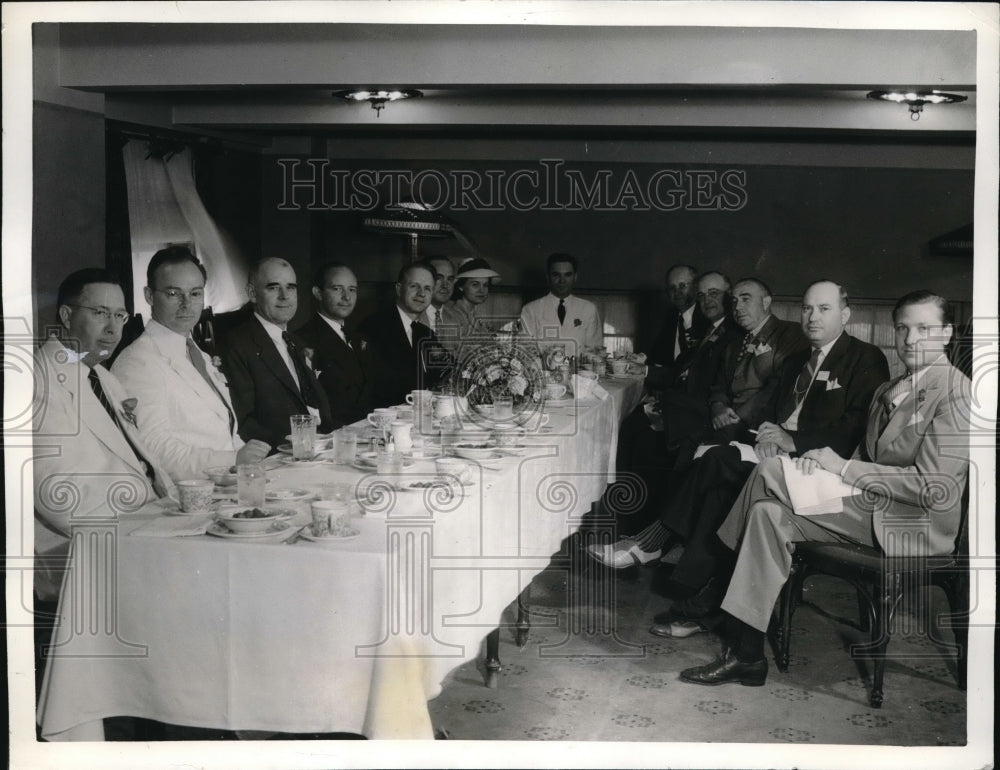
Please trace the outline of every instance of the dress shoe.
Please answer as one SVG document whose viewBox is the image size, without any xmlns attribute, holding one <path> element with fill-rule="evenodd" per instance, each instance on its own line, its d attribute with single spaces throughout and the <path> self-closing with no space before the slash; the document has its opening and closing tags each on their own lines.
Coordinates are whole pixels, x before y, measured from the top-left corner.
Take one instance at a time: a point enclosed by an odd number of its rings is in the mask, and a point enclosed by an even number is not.
<svg viewBox="0 0 1000 770">
<path fill-rule="evenodd" d="M 701 623 L 693 620 L 685 620 L 673 619 L 665 623 L 655 623 L 649 628 L 649 632 L 653 635 L 666 638 L 670 638 L 683 639 L 701 633 L 707 632 L 709 628 Z"/>
<path fill-rule="evenodd" d="M 745 686 L 763 686 L 766 681 L 768 666 L 765 658 L 749 663 L 739 661 L 732 649 L 727 648 L 717 660 L 707 665 L 685 669 L 680 674 L 681 680 L 690 683 L 712 686 L 737 682 Z"/>
<path fill-rule="evenodd" d="M 593 544 L 587 547 L 587 551 L 595 560 L 608 567 L 615 569 L 623 569 L 635 565 L 645 564 L 659 558 L 662 552 L 658 549 L 653 552 L 642 551 L 634 540 L 624 539 L 615 543 L 605 545 Z"/>
</svg>

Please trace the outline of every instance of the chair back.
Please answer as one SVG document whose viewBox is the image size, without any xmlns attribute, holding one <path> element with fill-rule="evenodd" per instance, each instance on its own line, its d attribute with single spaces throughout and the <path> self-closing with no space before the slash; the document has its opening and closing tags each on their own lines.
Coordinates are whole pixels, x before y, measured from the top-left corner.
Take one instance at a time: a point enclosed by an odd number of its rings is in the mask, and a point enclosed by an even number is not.
<svg viewBox="0 0 1000 770">
<path fill-rule="evenodd" d="M 203 310 L 199 320 L 194 327 L 192 331 L 192 337 L 197 345 L 210 356 L 216 355 L 216 343 L 214 327 L 214 314 L 211 307 L 205 307 Z"/>
</svg>

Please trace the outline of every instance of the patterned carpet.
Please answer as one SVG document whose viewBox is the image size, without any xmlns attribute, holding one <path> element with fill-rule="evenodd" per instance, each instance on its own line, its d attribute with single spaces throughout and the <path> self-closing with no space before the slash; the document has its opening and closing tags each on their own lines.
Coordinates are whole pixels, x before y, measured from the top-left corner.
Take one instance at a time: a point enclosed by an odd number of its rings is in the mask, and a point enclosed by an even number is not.
<svg viewBox="0 0 1000 770">
<path fill-rule="evenodd" d="M 802 604 L 794 614 L 789 672 L 778 673 L 768 645 L 769 675 L 765 687 L 730 685 L 703 687 L 680 682 L 678 671 L 713 660 L 720 648 L 720 638 L 706 632 L 683 640 L 660 639 L 647 633 L 653 616 L 671 604 L 655 591 L 670 567 L 643 567 L 612 573 L 603 601 L 574 601 L 573 597 L 593 594 L 593 569 L 577 579 L 552 566 L 532 583 L 530 636 L 525 648 L 515 646 L 513 608 L 508 609 L 499 652 L 503 667 L 497 689 L 486 689 L 481 659 L 452 671 L 441 695 L 429 704 L 434 725 L 456 740 L 643 741 L 913 745 L 945 746 L 964 745 L 966 733 L 966 695 L 956 687 L 954 654 L 917 629 L 917 616 L 905 606 L 898 615 L 885 673 L 885 701 L 881 710 L 869 707 L 871 661 L 852 658 L 847 648 L 868 638 L 858 627 L 856 595 L 851 585 L 820 575 L 807 580 Z M 947 611 L 944 594 L 933 588 L 928 596 L 934 613 Z M 947 629 L 938 634 L 949 644 L 953 638 Z"/>
</svg>

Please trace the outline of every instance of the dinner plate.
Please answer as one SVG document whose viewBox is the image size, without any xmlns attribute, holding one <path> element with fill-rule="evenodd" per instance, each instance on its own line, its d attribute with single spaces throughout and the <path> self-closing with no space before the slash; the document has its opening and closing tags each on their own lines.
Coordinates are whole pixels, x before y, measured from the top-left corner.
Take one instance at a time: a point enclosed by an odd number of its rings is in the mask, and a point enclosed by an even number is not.
<svg viewBox="0 0 1000 770">
<path fill-rule="evenodd" d="M 269 502 L 300 502 L 315 497 L 315 493 L 302 489 L 278 489 L 265 492 L 265 500 Z"/>
<path fill-rule="evenodd" d="M 377 460 L 375 454 L 368 452 L 364 452 L 357 455 L 354 467 L 364 470 L 371 470 L 377 468 Z M 414 461 L 403 455 L 402 460 L 402 467 L 407 468 L 412 466 Z"/>
<path fill-rule="evenodd" d="M 280 542 L 291 536 L 297 527 L 286 521 L 278 521 L 267 531 L 256 533 L 234 533 L 223 524 L 217 521 L 210 524 L 206 532 L 210 535 L 226 539 L 257 542 Z"/>
<path fill-rule="evenodd" d="M 440 446 L 426 446 L 421 448 L 412 450 L 408 453 L 403 453 L 410 457 L 416 461 L 434 459 L 440 457 L 442 453 Z"/>
<path fill-rule="evenodd" d="M 297 460 L 289 456 L 281 459 L 285 465 L 303 468 L 309 468 L 318 467 L 331 464 L 331 460 L 327 459 Z"/>
<path fill-rule="evenodd" d="M 544 404 L 547 406 L 559 407 L 568 405 L 574 403 L 575 399 L 571 396 L 565 396 L 557 399 L 545 399 Z"/>
<path fill-rule="evenodd" d="M 626 379 L 631 379 L 643 375 L 630 373 L 620 374 L 608 373 L 606 376 L 611 379 L 621 380 Z"/>
<path fill-rule="evenodd" d="M 347 542 L 357 539 L 360 535 L 360 531 L 354 528 L 347 530 L 347 534 L 339 536 L 333 536 L 329 534 L 321 535 L 314 535 L 311 531 L 311 526 L 306 526 L 301 530 L 300 535 L 301 539 L 314 543 L 329 545 Z"/>
</svg>

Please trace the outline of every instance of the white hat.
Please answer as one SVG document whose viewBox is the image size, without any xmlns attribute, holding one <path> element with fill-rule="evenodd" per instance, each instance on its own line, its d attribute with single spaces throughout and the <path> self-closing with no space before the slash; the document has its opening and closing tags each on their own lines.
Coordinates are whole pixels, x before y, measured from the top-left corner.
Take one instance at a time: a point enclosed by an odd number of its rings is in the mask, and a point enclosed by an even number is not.
<svg viewBox="0 0 1000 770">
<path fill-rule="evenodd" d="M 455 280 L 466 278 L 500 278 L 500 274 L 491 269 L 489 265 L 484 259 L 478 258 L 468 258 L 459 265 Z"/>
</svg>

